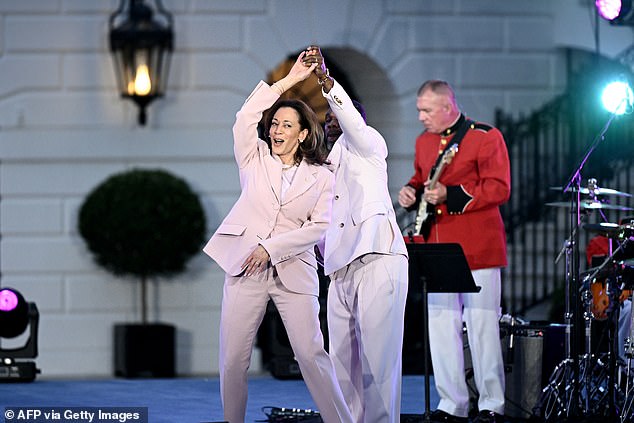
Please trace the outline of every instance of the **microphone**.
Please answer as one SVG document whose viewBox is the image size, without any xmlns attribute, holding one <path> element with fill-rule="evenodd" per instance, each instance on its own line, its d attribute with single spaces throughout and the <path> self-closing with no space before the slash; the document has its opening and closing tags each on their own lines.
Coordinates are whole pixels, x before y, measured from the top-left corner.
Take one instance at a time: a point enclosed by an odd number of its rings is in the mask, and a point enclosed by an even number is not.
<svg viewBox="0 0 634 423">
<path fill-rule="evenodd" d="M 504 324 L 509 326 L 508 332 L 509 336 L 509 340 L 508 347 L 506 353 L 505 367 L 505 371 L 507 372 L 511 371 L 511 368 L 514 363 L 514 346 L 515 326 L 518 324 L 527 324 L 523 319 L 514 317 L 509 314 L 503 314 L 500 319 L 500 323 Z"/>
<path fill-rule="evenodd" d="M 516 322 L 515 318 L 511 316 L 510 326 L 509 345 L 507 351 L 507 365 L 512 366 L 514 362 L 514 327 Z"/>
</svg>

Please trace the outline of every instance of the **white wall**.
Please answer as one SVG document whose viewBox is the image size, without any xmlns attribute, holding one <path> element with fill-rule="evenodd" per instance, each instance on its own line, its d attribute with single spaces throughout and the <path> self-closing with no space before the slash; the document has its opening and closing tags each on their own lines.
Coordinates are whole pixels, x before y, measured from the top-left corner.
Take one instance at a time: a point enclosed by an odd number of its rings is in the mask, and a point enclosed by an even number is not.
<svg viewBox="0 0 634 423">
<path fill-rule="evenodd" d="M 474 118 L 491 122 L 496 106 L 515 113 L 530 111 L 552 97 L 563 85 L 558 48 L 568 45 L 594 50 L 592 1 L 566 0 L 321 0 L 163 0 L 175 19 L 175 48 L 166 98 L 149 105 L 148 127 L 138 127 L 136 106 L 118 98 L 107 40 L 108 15 L 119 5 L 115 0 L 0 0 L 0 213 L 2 286 L 13 286 L 38 305 L 41 314 L 39 367 L 45 377 L 87 377 L 112 375 L 112 324 L 139 320 L 139 284 L 116 278 L 96 267 L 77 232 L 76 215 L 84 196 L 110 174 L 132 167 L 162 167 L 186 179 L 205 203 L 210 235 L 238 196 L 238 181 L 231 148 L 231 128 L 235 113 L 250 90 L 289 54 L 313 42 L 333 52 L 339 66 L 345 69 L 368 109 L 369 121 L 383 132 L 390 146 L 390 186 L 394 194 L 410 175 L 413 139 L 421 129 L 415 114 L 415 91 L 426 78 L 443 78 L 454 84 L 463 109 Z M 154 282 L 150 294 L 153 319 L 173 323 L 178 329 L 177 372 L 185 376 L 217 373 L 217 333 L 223 274 L 215 264 L 201 254 L 193 259 L 187 272 L 172 280 Z M 632 30 L 600 22 L 601 51 L 613 57 L 632 43 Z M 254 357 L 254 371 L 259 371 L 259 358 Z"/>
</svg>

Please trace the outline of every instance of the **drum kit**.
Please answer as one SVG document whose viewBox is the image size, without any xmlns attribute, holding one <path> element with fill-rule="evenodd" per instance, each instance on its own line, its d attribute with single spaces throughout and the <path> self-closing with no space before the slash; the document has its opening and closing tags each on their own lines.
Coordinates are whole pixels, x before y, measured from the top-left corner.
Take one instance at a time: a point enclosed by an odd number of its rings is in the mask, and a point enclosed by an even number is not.
<svg viewBox="0 0 634 423">
<path fill-rule="evenodd" d="M 605 221 L 600 223 L 581 223 L 582 219 L 577 219 L 577 225 L 571 231 L 572 235 L 565 245 L 566 263 L 566 291 L 565 317 L 566 324 L 565 359 L 556 366 L 533 411 L 534 416 L 546 422 L 575 421 L 604 421 L 624 423 L 634 423 L 634 314 L 631 306 L 632 292 L 634 288 L 634 216 L 613 223 Z M 552 188 L 575 194 L 577 201 L 546 203 L 550 207 L 575 208 L 579 215 L 598 210 L 603 220 L 607 220 L 602 210 L 633 211 L 633 208 L 613 204 L 604 200 L 602 196 L 632 197 L 631 194 L 611 189 L 599 188 L 595 179 L 589 179 L 587 187 L 577 187 L 567 191 L 557 187 Z M 574 239 L 578 239 L 577 226 L 592 234 L 603 237 L 608 247 L 602 262 L 582 273 L 578 273 L 578 261 L 573 259 Z M 607 352 L 598 353 L 593 350 L 591 325 L 596 321 L 605 321 L 608 334 Z M 629 326 L 626 339 L 619 342 L 619 324 Z M 621 309 L 630 315 L 622 314 Z"/>
</svg>

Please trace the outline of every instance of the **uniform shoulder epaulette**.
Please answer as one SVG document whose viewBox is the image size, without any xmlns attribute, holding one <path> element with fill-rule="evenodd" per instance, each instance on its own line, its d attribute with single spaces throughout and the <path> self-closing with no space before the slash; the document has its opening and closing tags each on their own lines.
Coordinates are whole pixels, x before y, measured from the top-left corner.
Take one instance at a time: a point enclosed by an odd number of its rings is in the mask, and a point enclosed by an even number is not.
<svg viewBox="0 0 634 423">
<path fill-rule="evenodd" d="M 475 122 L 472 126 L 473 129 L 481 130 L 482 131 L 487 132 L 493 129 L 493 126 L 490 125 L 486 123 L 479 122 Z"/>
</svg>

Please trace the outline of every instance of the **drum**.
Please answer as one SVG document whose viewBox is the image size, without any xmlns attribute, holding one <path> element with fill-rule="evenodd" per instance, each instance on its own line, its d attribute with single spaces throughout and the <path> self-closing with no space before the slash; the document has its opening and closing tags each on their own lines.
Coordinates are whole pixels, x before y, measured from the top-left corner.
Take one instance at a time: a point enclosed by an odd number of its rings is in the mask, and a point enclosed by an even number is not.
<svg viewBox="0 0 634 423">
<path fill-rule="evenodd" d="M 612 294 L 616 287 L 611 287 L 610 279 L 603 279 L 601 280 L 593 281 L 590 286 L 590 291 L 592 298 L 591 312 L 594 319 L 601 321 L 608 319 L 608 314 L 612 311 L 617 300 L 612 298 L 616 295 Z M 624 289 L 620 292 L 618 300 L 619 304 L 632 296 L 632 289 Z"/>
</svg>

